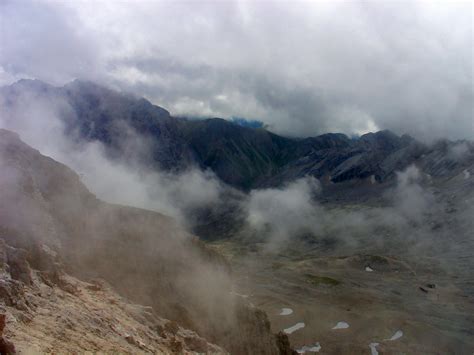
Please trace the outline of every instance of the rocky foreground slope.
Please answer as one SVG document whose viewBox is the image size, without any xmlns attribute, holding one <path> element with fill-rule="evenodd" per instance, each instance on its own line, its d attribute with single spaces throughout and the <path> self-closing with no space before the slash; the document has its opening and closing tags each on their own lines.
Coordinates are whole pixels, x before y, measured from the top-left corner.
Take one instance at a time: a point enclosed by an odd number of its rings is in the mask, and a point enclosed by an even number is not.
<svg viewBox="0 0 474 355">
<path fill-rule="evenodd" d="M 84 186 L 77 175 L 65 166 L 41 154 L 24 143 L 12 132 L 0 130 L 0 234 L 8 246 L 22 254 L 20 266 L 12 265 L 3 280 L 8 284 L 10 277 L 16 294 L 9 296 L 9 285 L 5 286 L 1 301 L 9 307 L 5 335 L 9 334 L 21 344 L 28 343 L 28 334 L 41 340 L 53 350 L 66 350 L 51 330 L 73 332 L 89 337 L 81 333 L 82 319 L 94 322 L 99 319 L 115 324 L 116 329 L 100 330 L 112 333 L 110 349 L 131 349 L 125 346 L 142 346 L 144 351 L 155 349 L 153 344 L 163 344 L 172 353 L 174 345 L 162 339 L 159 328 L 155 333 L 144 323 L 127 311 L 116 314 L 106 307 L 110 300 L 118 299 L 113 292 L 90 283 L 97 278 L 105 279 L 122 297 L 151 308 L 146 312 L 174 321 L 234 354 L 268 354 L 291 353 L 286 336 L 272 334 L 266 315 L 232 294 L 232 283 L 228 267 L 219 255 L 209 250 L 195 238 L 182 230 L 169 218 L 157 213 L 139 209 L 107 204 L 97 199 Z M 63 260 L 65 272 L 71 276 L 60 277 L 56 283 L 41 276 L 44 271 L 41 258 L 37 255 L 44 245 Z M 184 349 L 192 350 L 185 338 L 185 331 L 173 326 Z M 55 315 L 66 314 L 68 308 L 73 313 L 64 318 L 77 319 L 77 323 L 62 324 L 67 320 L 54 319 Z M 24 317 L 12 309 L 17 306 L 20 301 Z M 129 307 L 119 299 L 114 307 Z M 31 264 L 34 271 L 28 271 L 27 262 Z M 93 349 L 102 348 L 100 341 Z M 42 313 L 41 303 L 48 309 Z M 22 304 L 21 295 L 28 295 Z M 123 344 L 123 338 L 133 344 Z M 136 338 L 127 340 L 126 334 Z M 156 321 L 166 326 L 166 321 Z M 137 333 L 128 330 L 137 328 Z"/>
<path fill-rule="evenodd" d="M 0 238 L 0 276 L 1 310 L 0 321 L 3 325 L 2 341 L 0 348 L 1 354 L 17 352 L 22 353 L 55 352 L 64 353 L 90 351 L 101 351 L 113 353 L 145 353 L 150 352 L 168 354 L 178 353 L 183 354 L 208 353 L 217 354 L 228 354 L 225 350 L 208 342 L 192 331 L 184 329 L 175 322 L 164 319 L 155 315 L 152 308 L 131 303 L 119 295 L 102 279 L 87 283 L 66 274 L 62 269 L 57 255 L 45 245 L 37 245 L 32 253 L 6 245 L 4 240 Z"/>
</svg>

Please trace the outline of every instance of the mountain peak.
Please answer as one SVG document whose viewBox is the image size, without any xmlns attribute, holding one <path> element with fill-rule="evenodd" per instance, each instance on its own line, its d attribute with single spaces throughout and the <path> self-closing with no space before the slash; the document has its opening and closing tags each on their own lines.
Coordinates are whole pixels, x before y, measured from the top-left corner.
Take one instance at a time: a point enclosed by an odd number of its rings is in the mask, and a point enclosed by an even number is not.
<svg viewBox="0 0 474 355">
<path fill-rule="evenodd" d="M 55 89 L 55 87 L 38 79 L 21 79 L 16 82 L 8 86 L 15 90 L 31 90 L 39 92 L 44 92 L 50 90 Z"/>
<path fill-rule="evenodd" d="M 394 176 L 394 169 L 402 169 L 415 161 L 426 151 L 426 147 L 407 135 L 400 136 L 389 130 L 368 133 L 352 140 L 342 133 L 329 133 L 307 138 L 291 138 L 272 133 L 264 128 L 247 127 L 218 117 L 196 120 L 188 120 L 174 117 L 166 110 L 134 95 L 116 91 L 89 81 L 76 80 L 64 86 L 45 91 L 46 95 L 58 95 L 65 99 L 75 114 L 64 120 L 67 132 L 77 132 L 80 139 L 87 141 L 98 141 L 104 144 L 108 155 L 130 162 L 140 162 L 150 168 L 168 171 L 180 171 L 195 167 L 212 170 L 222 181 L 237 188 L 245 190 L 257 187 L 278 186 L 302 176 L 309 175 L 319 178 L 330 175 L 335 183 L 351 180 L 363 180 L 369 176 L 375 175 L 382 181 Z M 147 141 L 146 149 L 130 149 L 130 135 Z M 27 86 L 40 89 L 49 86 L 39 81 L 28 81 L 18 82 L 17 87 Z M 15 103 L 15 94 L 8 101 Z"/>
</svg>

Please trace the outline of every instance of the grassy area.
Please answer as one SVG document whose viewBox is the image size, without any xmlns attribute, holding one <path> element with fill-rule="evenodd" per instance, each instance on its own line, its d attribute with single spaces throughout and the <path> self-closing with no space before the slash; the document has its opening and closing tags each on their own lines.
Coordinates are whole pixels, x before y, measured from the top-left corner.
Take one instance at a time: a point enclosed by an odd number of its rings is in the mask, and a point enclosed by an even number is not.
<svg viewBox="0 0 474 355">
<path fill-rule="evenodd" d="M 304 274 L 305 277 L 309 283 L 315 286 L 323 285 L 332 286 L 336 286 L 341 284 L 342 282 L 333 278 L 325 276 L 322 276 L 310 274 Z"/>
<path fill-rule="evenodd" d="M 272 270 L 278 270 L 282 268 L 285 264 L 281 262 L 273 262 L 271 265 Z"/>
</svg>

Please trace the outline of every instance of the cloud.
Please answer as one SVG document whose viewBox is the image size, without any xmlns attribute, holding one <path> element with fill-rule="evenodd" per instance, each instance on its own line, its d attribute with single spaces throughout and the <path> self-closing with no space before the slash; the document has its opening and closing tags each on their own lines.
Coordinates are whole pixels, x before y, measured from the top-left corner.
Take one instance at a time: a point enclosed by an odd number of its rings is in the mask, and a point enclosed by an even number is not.
<svg viewBox="0 0 474 355">
<path fill-rule="evenodd" d="M 247 214 L 246 220 L 250 227 L 262 232 L 265 232 L 271 236 L 271 243 L 277 245 L 283 241 L 304 232 L 316 232 L 319 228 L 320 217 L 318 219 L 319 208 L 314 202 L 313 198 L 320 188 L 319 181 L 313 177 L 307 177 L 296 180 L 280 190 L 274 188 L 251 191 L 245 203 L 246 205 L 245 209 Z"/>
<path fill-rule="evenodd" d="M 24 141 L 44 154 L 68 166 L 77 172 L 87 187 L 100 198 L 109 202 L 154 210 L 178 219 L 183 224 L 188 223 L 187 212 L 199 207 L 203 208 L 214 204 L 219 200 L 224 188 L 222 184 L 212 172 L 191 168 L 184 172 L 177 174 L 148 169 L 143 166 L 125 161 L 126 157 L 122 159 L 110 159 L 103 144 L 97 141 L 85 142 L 64 133 L 64 118 L 69 114 L 74 114 L 72 109 L 63 98 L 52 95 L 46 97 L 24 89 L 19 96 L 17 105 L 9 105 L 0 98 L 0 127 L 17 132 Z M 145 139 L 123 123 L 121 127 L 124 139 L 122 148 L 125 152 L 132 151 L 136 154 L 139 150 L 145 153 L 149 148 Z"/>
<path fill-rule="evenodd" d="M 22 2 L 11 1 L 7 0 L 0 3 L 0 36 L 1 40 L 0 53 L 0 83 L 7 83 L 13 79 L 28 78 L 37 78 L 55 84 L 60 84 L 78 77 L 88 76 L 100 79 L 99 63 L 100 65 L 99 49 L 102 44 L 93 34 L 85 29 L 75 10 L 53 2 L 32 1 Z"/>
<path fill-rule="evenodd" d="M 372 206 L 368 204 L 358 204 L 356 200 L 349 204 L 336 205 L 319 203 L 318 195 L 322 187 L 314 177 L 307 177 L 296 180 L 279 189 L 273 188 L 268 189 L 252 190 L 241 205 L 246 217 L 243 233 L 256 238 L 252 241 L 264 241 L 268 252 L 298 245 L 294 240 L 302 237 L 306 240 L 313 240 L 313 243 L 324 243 L 330 240 L 338 245 L 338 251 L 369 250 L 384 249 L 384 247 L 398 241 L 400 247 L 407 245 L 423 247 L 430 243 L 433 233 L 431 229 L 433 216 L 443 216 L 444 203 L 436 200 L 429 188 L 430 178 L 422 174 L 416 166 L 412 165 L 403 171 L 398 171 L 395 186 L 386 190 L 382 201 Z"/>
<path fill-rule="evenodd" d="M 432 194 L 420 185 L 422 178 L 421 173 L 417 167 L 412 165 L 402 172 L 397 172 L 397 185 L 393 194 L 394 205 L 397 212 L 407 220 L 410 221 L 420 221 L 425 213 L 426 214 L 436 203 Z"/>
<path fill-rule="evenodd" d="M 427 140 L 438 137 L 474 139 L 473 115 L 472 50 L 466 43 L 472 43 L 472 11 L 470 2 L 449 3 L 400 1 L 392 3 L 369 1 L 340 2 L 336 1 L 301 2 L 297 7 L 284 2 L 172 2 L 166 1 L 144 2 L 6 2 L 2 2 L 0 80 L 5 83 L 22 76 L 39 78 L 54 83 L 65 82 L 76 77 L 91 79 L 140 94 L 178 114 L 202 115 L 227 117 L 236 116 L 262 120 L 275 132 L 290 135 L 305 136 L 334 131 L 352 134 L 378 129 L 391 129 L 398 133 L 408 133 Z"/>
</svg>

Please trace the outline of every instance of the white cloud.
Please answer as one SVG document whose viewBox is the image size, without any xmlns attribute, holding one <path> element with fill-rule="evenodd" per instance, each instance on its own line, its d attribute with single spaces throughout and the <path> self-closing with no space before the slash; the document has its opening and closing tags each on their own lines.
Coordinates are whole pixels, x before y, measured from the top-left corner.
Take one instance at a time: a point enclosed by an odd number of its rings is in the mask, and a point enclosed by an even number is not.
<svg viewBox="0 0 474 355">
<path fill-rule="evenodd" d="M 78 143 L 70 136 L 64 135 L 64 122 L 61 117 L 65 111 L 73 111 L 65 100 L 59 97 L 42 97 L 24 90 L 18 98 L 18 105 L 8 105 L 0 99 L 0 127 L 17 132 L 24 141 L 42 153 L 67 165 L 78 173 L 85 185 L 100 198 L 108 202 L 155 210 L 178 219 L 182 224 L 186 224 L 186 210 L 195 208 L 211 206 L 219 201 L 223 186 L 212 172 L 192 168 L 179 174 L 170 173 L 142 167 L 131 166 L 117 159 L 113 160 L 107 156 L 105 147 L 99 141 Z M 124 125 L 123 130 L 127 129 L 125 148 L 135 151 L 148 149 L 146 140 Z"/>
<path fill-rule="evenodd" d="M 92 79 L 142 94 L 175 113 L 221 116 L 244 116 L 263 120 L 276 132 L 293 135 L 313 135 L 334 130 L 350 133 L 359 133 L 374 129 L 390 129 L 428 139 L 444 136 L 450 138 L 473 138 L 472 50 L 466 43 L 472 43 L 472 11 L 469 2 L 446 3 L 423 1 L 418 2 L 332 1 L 302 2 L 297 7 L 285 2 L 226 1 L 222 2 L 117 2 L 109 1 L 87 2 L 20 2 L 6 1 L 1 4 L 2 37 L 0 82 L 8 82 L 20 76 L 34 77 L 55 83 L 64 82 L 76 77 Z M 219 100 L 220 95 L 226 96 L 228 100 Z"/>
<path fill-rule="evenodd" d="M 321 209 L 313 202 L 314 195 L 320 190 L 319 181 L 313 177 L 306 177 L 295 181 L 280 189 L 274 188 L 251 191 L 245 204 L 245 208 L 247 215 L 247 221 L 250 227 L 262 231 L 270 232 L 272 245 L 294 237 L 299 233 L 307 231 L 316 231 L 319 229 L 320 217 L 317 216 Z"/>
</svg>

